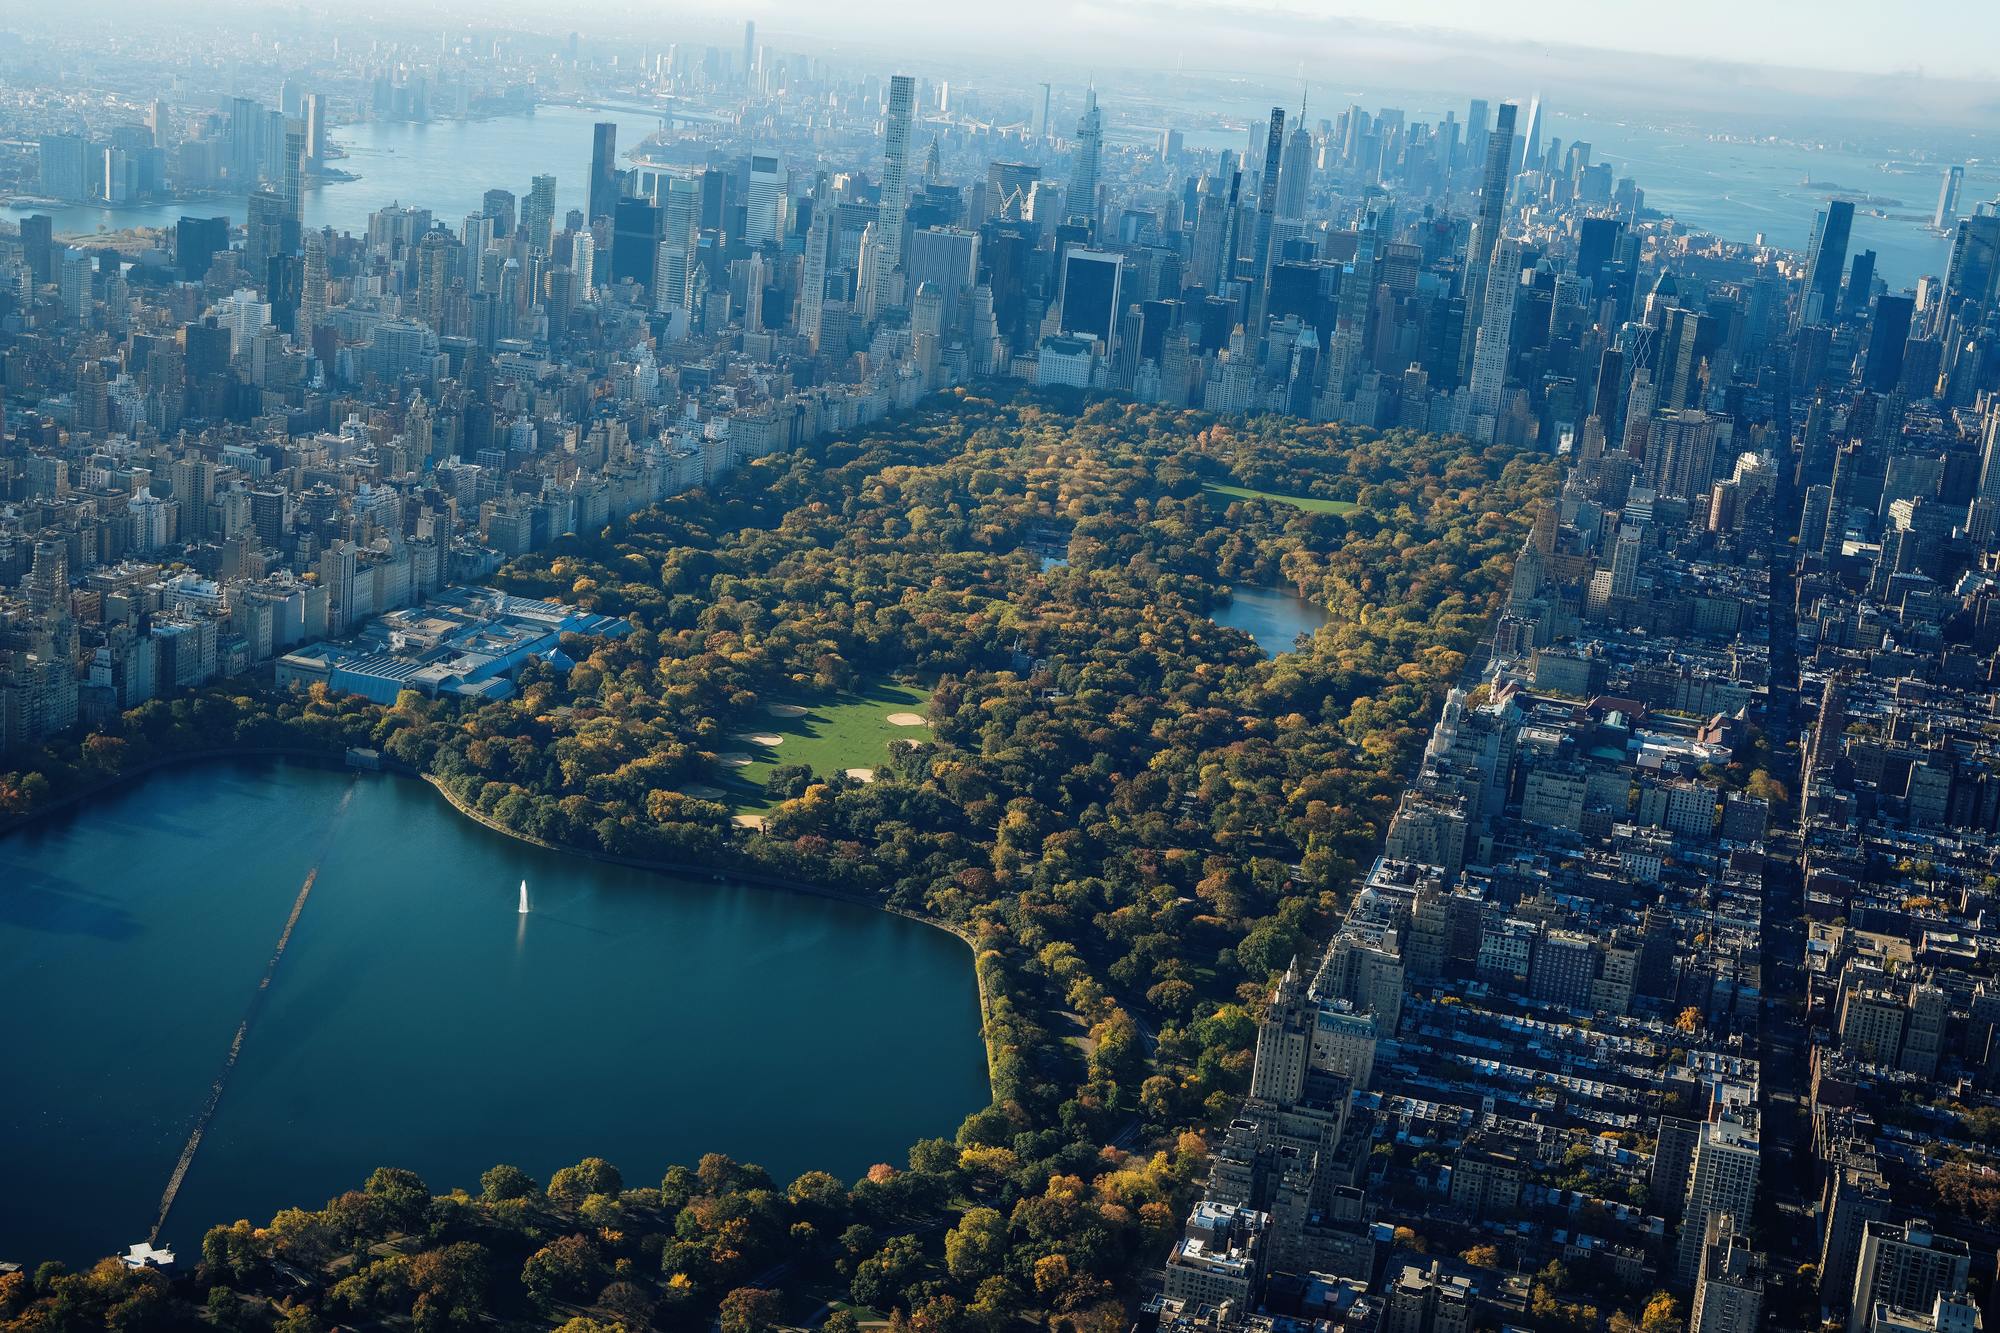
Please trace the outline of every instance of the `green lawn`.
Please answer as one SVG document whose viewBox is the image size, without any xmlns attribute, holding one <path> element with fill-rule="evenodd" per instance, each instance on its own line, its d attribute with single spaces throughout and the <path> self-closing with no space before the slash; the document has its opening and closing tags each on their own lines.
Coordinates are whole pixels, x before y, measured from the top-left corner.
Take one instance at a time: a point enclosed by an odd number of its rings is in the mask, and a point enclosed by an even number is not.
<svg viewBox="0 0 2000 1333">
<path fill-rule="evenodd" d="M 930 692 L 924 688 L 883 681 L 863 690 L 829 698 L 769 701 L 783 709 L 804 706 L 803 716 L 784 716 L 765 708 L 740 723 L 736 732 L 717 744 L 718 752 L 747 754 L 753 761 L 741 768 L 719 763 L 717 783 L 727 794 L 725 798 L 739 813 L 761 813 L 775 807 L 762 790 L 771 771 L 780 764 L 804 764 L 824 778 L 851 768 L 878 768 L 887 760 L 889 741 L 899 737 L 917 740 L 928 738 L 929 727 L 891 724 L 890 715 L 925 712 Z M 762 744 L 750 738 L 758 733 L 781 738 L 778 745 Z"/>
<path fill-rule="evenodd" d="M 1355 502 L 1303 496 L 1296 496 L 1204 482 L 1204 492 L 1237 499 L 1255 499 L 1292 506 L 1308 512 L 1345 515 L 1358 507 Z"/>
</svg>

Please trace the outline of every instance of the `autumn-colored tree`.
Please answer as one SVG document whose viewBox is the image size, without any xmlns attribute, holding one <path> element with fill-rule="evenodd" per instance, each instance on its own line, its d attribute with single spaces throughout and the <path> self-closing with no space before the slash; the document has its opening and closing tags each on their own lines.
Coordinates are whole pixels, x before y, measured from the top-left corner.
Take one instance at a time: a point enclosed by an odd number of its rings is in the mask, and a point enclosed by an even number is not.
<svg viewBox="0 0 2000 1333">
<path fill-rule="evenodd" d="M 977 1207 L 966 1210 L 956 1226 L 946 1233 L 944 1250 L 947 1269 L 954 1280 L 971 1285 L 997 1272 L 1004 1261 L 1007 1236 L 1007 1222 L 997 1210 L 987 1207 Z"/>
<path fill-rule="evenodd" d="M 721 1333 L 765 1333 L 777 1323 L 782 1312 L 782 1294 L 776 1290 L 753 1287 L 741 1287 L 729 1291 L 720 1302 L 719 1313 Z"/>
<path fill-rule="evenodd" d="M 1640 1326 L 1642 1333 L 1678 1333 L 1684 1326 L 1684 1317 L 1679 1301 L 1669 1292 L 1657 1291 L 1648 1300 L 1641 1315 Z"/>
<path fill-rule="evenodd" d="M 521 1284 L 531 1298 L 544 1306 L 557 1301 L 578 1299 L 595 1293 L 602 1279 L 603 1269 L 601 1254 L 596 1245 L 580 1235 L 569 1235 L 553 1240 L 530 1256 L 521 1273 Z"/>
</svg>

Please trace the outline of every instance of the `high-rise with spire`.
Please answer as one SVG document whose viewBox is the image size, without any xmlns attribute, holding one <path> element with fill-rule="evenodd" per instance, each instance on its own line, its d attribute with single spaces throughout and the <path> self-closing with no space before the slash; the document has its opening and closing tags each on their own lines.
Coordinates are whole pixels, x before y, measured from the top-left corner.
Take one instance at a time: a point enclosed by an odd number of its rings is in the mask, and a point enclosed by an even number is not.
<svg viewBox="0 0 2000 1333">
<path fill-rule="evenodd" d="M 1086 92 L 1086 108 L 1078 123 L 1076 154 L 1069 192 L 1068 212 L 1071 216 L 1088 218 L 1094 231 L 1100 216 L 1098 199 L 1101 177 L 1103 123 L 1094 88 Z"/>
<path fill-rule="evenodd" d="M 1537 94 L 1531 98 L 1526 124 L 1522 135 L 1521 154 L 1518 163 L 1519 169 L 1525 171 L 1540 170 L 1542 106 L 1540 96 Z"/>
<path fill-rule="evenodd" d="M 1309 204 L 1314 164 L 1314 141 L 1306 126 L 1303 100 L 1300 116 L 1285 145 L 1279 181 L 1277 216 L 1284 219 L 1301 219 L 1305 217 Z"/>
<path fill-rule="evenodd" d="M 1283 154 L 1285 114 L 1282 107 L 1273 107 L 1269 118 L 1260 183 L 1253 266 L 1255 287 L 1251 300 L 1248 331 L 1253 346 L 1261 340 L 1267 307 L 1272 249 L 1272 226 L 1277 206 L 1279 179 Z"/>
<path fill-rule="evenodd" d="M 816 184 L 811 206 L 812 212 L 806 238 L 797 316 L 797 333 L 814 356 L 820 349 L 827 270 L 828 249 L 830 245 L 832 204 L 823 177 Z"/>
</svg>

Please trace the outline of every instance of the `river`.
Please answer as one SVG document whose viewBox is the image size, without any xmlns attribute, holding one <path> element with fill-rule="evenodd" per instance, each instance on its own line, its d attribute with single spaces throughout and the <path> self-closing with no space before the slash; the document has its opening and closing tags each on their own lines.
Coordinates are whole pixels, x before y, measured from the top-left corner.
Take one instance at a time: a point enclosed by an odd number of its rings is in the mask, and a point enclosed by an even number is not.
<svg viewBox="0 0 2000 1333">
<path fill-rule="evenodd" d="M 1231 602 L 1216 608 L 1212 617 L 1217 624 L 1248 633 L 1269 658 L 1294 650 L 1298 634 L 1309 634 L 1332 619 L 1326 610 L 1288 590 L 1248 586 L 1234 587 Z"/>
<path fill-rule="evenodd" d="M 431 209 L 437 219 L 455 231 L 465 215 L 481 211 L 486 190 L 505 187 L 524 199 L 532 175 L 552 173 L 557 177 L 557 226 L 568 208 L 585 208 L 594 122 L 615 121 L 622 155 L 659 127 L 658 117 L 633 111 L 547 106 L 532 112 L 472 120 L 419 123 L 371 121 L 336 128 L 333 138 L 349 155 L 331 164 L 358 178 L 320 182 L 304 191 L 303 204 L 307 225 L 365 234 L 369 214 L 393 202 Z M 15 219 L 37 212 L 52 216 L 58 234 L 87 236 L 102 230 L 173 226 L 181 216 L 227 216 L 239 224 L 246 212 L 241 198 L 215 198 L 117 208 L 102 205 L 0 206 L 0 215 Z"/>
<path fill-rule="evenodd" d="M 1833 194 L 1900 199 L 1876 218 L 1865 204 L 1856 208 L 1849 253 L 1877 250 L 1876 272 L 1892 291 L 1912 289 L 1919 276 L 1945 274 L 1952 239 L 1929 231 L 1945 166 L 1965 165 L 1958 215 L 2000 194 L 2000 165 L 1985 134 L 1945 125 L 1858 121 L 1835 123 L 1811 113 L 1782 117 L 1751 112 L 1658 113 L 1629 108 L 1568 106 L 1558 97 L 1545 106 L 1544 146 L 1553 138 L 1591 143 L 1594 161 L 1612 163 L 1616 176 L 1630 176 L 1644 192 L 1647 207 L 1725 239 L 1748 243 L 1761 232 L 1772 245 L 1801 251 L 1808 245 L 1815 214 Z M 1107 139 L 1151 147 L 1163 117 L 1178 125 L 1188 152 L 1234 151 L 1254 162 L 1261 148 L 1270 101 L 1240 93 L 1222 96 L 1164 98 L 1139 125 L 1107 126 Z M 1373 109 L 1404 107 L 1411 122 L 1439 123 L 1448 111 L 1464 121 L 1469 96 L 1495 97 L 1515 90 L 1469 87 L 1464 96 L 1440 97 L 1435 92 L 1391 89 L 1353 90 L 1346 98 Z M 1524 132 L 1529 98 L 1520 95 L 1521 128 Z M 1216 128 L 1219 116 L 1236 122 L 1233 128 Z"/>
<path fill-rule="evenodd" d="M 1881 219 L 1857 209 L 1851 250 L 1877 249 L 1877 272 L 1894 290 L 1912 286 L 1920 274 L 1944 274 L 1951 241 L 1926 229 L 1936 204 L 1942 166 L 1971 157 L 1977 147 L 1946 131 L 1904 133 L 1912 147 L 1803 146 L 1791 140 L 1718 137 L 1718 127 L 1674 121 L 1657 125 L 1555 107 L 1546 134 L 1592 142 L 1597 160 L 1612 160 L 1619 175 L 1634 176 L 1650 206 L 1729 239 L 1747 242 L 1761 231 L 1774 244 L 1804 249 L 1814 217 L 1834 186 L 1902 200 Z M 433 123 L 363 122 L 337 128 L 333 138 L 349 155 L 335 164 L 358 178 L 309 187 L 304 199 L 307 222 L 362 234 L 370 213 L 392 202 L 428 208 L 449 227 L 482 207 L 487 188 L 508 188 L 524 198 L 531 175 L 553 172 L 558 179 L 558 220 L 568 208 L 584 208 L 593 122 L 616 121 L 621 151 L 628 151 L 659 126 L 658 117 L 639 111 L 546 106 L 529 113 Z M 50 213 L 60 234 L 88 236 L 102 230 L 173 225 L 181 215 L 244 217 L 242 199 L 212 199 L 121 208 L 93 205 L 0 207 L 0 217 Z M 2000 165 L 1970 161 L 1959 212 L 2000 191 Z M 1244 148 L 1241 131 L 1189 128 L 1184 137 L 1190 149 Z M 1739 115 L 1732 126 L 1742 135 L 1775 129 L 1767 119 Z M 1411 106 L 1413 119 L 1440 119 L 1446 107 L 1421 99 Z M 1190 105 L 1181 109 L 1194 125 L 1213 116 L 1219 107 Z M 1156 129 L 1125 136 L 1150 142 Z"/>
<path fill-rule="evenodd" d="M 766 1166 L 781 1183 L 812 1167 L 852 1179 L 922 1137 L 947 1134 L 989 1098 L 975 984 L 966 947 L 943 931 L 848 903 L 725 883 L 689 882 L 531 847 L 476 825 L 416 780 L 245 760 L 166 770 L 0 840 L 0 1012 L 9 1015 L 8 1071 L 0 1081 L 0 1142 L 7 1144 L 9 1203 L 0 1208 L 0 1259 L 86 1261 L 142 1238 L 302 884 L 316 866 L 316 882 L 163 1234 L 189 1257 L 208 1225 L 321 1203 L 384 1164 L 413 1168 L 435 1189 L 476 1188 L 486 1166 L 510 1161 L 539 1178 L 588 1154 L 607 1157 L 636 1185 L 656 1182 L 668 1166 L 715 1150 Z M 531 912 L 517 912 L 521 879 L 530 883 Z"/>
</svg>

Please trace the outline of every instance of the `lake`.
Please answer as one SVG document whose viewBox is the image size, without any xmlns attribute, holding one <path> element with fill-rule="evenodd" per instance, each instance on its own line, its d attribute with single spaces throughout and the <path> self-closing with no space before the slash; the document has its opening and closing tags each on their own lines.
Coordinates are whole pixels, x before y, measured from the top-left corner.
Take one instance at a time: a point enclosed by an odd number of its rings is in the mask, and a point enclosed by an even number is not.
<svg viewBox="0 0 2000 1333">
<path fill-rule="evenodd" d="M 84 1261 L 142 1238 L 307 874 L 318 867 L 314 886 L 164 1233 L 189 1259 L 208 1225 L 322 1203 L 384 1164 L 416 1169 L 436 1191 L 477 1185 L 485 1167 L 510 1161 L 539 1178 L 588 1154 L 612 1160 L 631 1184 L 656 1183 L 667 1166 L 716 1150 L 766 1166 L 781 1183 L 815 1167 L 852 1179 L 924 1136 L 948 1135 L 989 1097 L 971 957 L 947 932 L 848 903 L 732 884 L 686 881 L 535 848 L 480 827 L 416 780 L 246 760 L 166 770 L 0 840 L 0 1008 L 10 1027 L 7 1077 L 0 1079 L 0 1142 L 7 1144 L 9 1204 L 0 1208 L 0 1259 Z M 522 878 L 530 882 L 531 912 L 517 911 Z"/>
<path fill-rule="evenodd" d="M 1234 588 L 1231 602 L 1214 609 L 1213 618 L 1217 624 L 1248 633 L 1269 658 L 1292 650 L 1299 633 L 1311 633 L 1332 618 L 1325 609 L 1287 590 L 1240 586 Z"/>
</svg>

